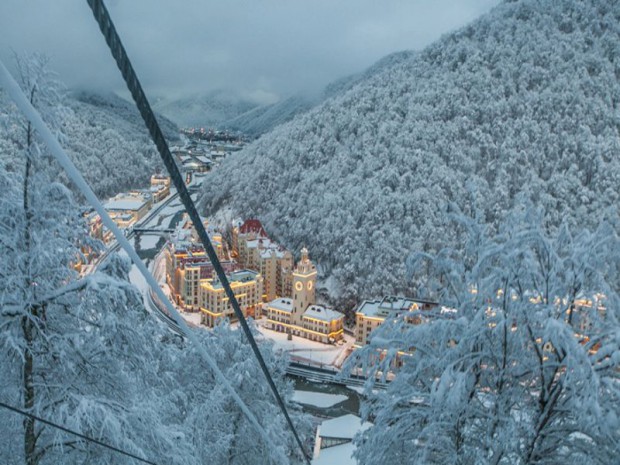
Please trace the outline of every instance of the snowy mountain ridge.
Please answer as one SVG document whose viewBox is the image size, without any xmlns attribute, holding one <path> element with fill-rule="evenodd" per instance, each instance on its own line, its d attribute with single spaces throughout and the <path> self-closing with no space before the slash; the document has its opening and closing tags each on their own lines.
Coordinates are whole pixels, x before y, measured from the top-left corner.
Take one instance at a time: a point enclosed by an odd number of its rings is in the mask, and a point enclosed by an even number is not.
<svg viewBox="0 0 620 465">
<path fill-rule="evenodd" d="M 446 218 L 451 206 L 480 217 L 493 228 L 518 199 L 526 199 L 546 210 L 546 225 L 553 228 L 564 221 L 570 227 L 595 222 L 620 199 L 620 127 L 618 113 L 620 106 L 620 62 L 616 56 L 620 46 L 620 4 L 612 1 L 525 0 L 503 3 L 472 24 L 446 36 L 419 53 L 406 56 L 268 134 L 222 164 L 205 189 L 204 210 L 211 211 L 226 203 L 246 217 L 257 216 L 275 236 L 292 250 L 306 244 L 326 274 L 337 279 L 343 295 L 370 297 L 395 292 L 414 292 L 406 278 L 404 259 L 415 251 L 433 252 L 456 239 Z"/>
</svg>

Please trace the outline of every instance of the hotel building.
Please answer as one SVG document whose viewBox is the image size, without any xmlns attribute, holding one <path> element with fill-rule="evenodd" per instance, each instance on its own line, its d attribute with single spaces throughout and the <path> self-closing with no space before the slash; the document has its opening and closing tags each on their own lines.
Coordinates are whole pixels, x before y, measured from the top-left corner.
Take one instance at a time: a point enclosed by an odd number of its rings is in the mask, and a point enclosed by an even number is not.
<svg viewBox="0 0 620 465">
<path fill-rule="evenodd" d="M 301 258 L 292 274 L 293 298 L 276 298 L 265 305 L 268 321 L 268 327 L 274 330 L 324 343 L 333 343 L 343 337 L 343 313 L 315 304 L 315 288 L 317 273 L 315 266 L 308 257 L 308 251 L 304 248 L 301 252 Z"/>
<path fill-rule="evenodd" d="M 187 311 L 199 311 L 199 290 L 201 280 L 214 278 L 214 269 L 203 247 L 192 240 L 192 230 L 188 229 L 187 222 L 184 227 L 177 229 L 167 246 L 166 255 L 166 280 L 176 303 Z M 231 273 L 239 269 L 235 261 L 224 260 L 221 234 L 210 234 L 213 245 L 226 273 Z"/>
<path fill-rule="evenodd" d="M 370 340 L 371 333 L 384 322 L 387 317 L 395 317 L 405 312 L 409 312 L 421 310 L 428 310 L 437 306 L 436 302 L 392 296 L 388 296 L 380 300 L 367 300 L 361 303 L 356 311 L 355 346 L 362 346 L 368 344 Z M 414 324 L 419 324 L 421 321 L 419 314 L 410 321 Z"/>
<path fill-rule="evenodd" d="M 249 219 L 237 228 L 233 229 L 232 239 L 233 251 L 237 256 L 240 267 L 259 271 L 264 278 L 263 301 L 268 302 L 282 296 L 290 296 L 292 292 L 292 281 L 293 257 L 290 252 L 270 239 L 259 220 Z"/>
<path fill-rule="evenodd" d="M 221 283 L 216 277 L 211 279 L 204 279 L 199 282 L 199 306 L 202 313 L 201 323 L 209 327 L 214 327 L 220 320 L 227 318 L 232 322 L 237 321 L 237 318 Z M 255 317 L 259 305 L 261 301 L 263 280 L 260 274 L 254 271 L 248 270 L 240 270 L 230 273 L 227 277 L 235 297 L 238 302 L 242 312 L 245 317 Z"/>
<path fill-rule="evenodd" d="M 125 228 L 129 227 L 146 215 L 152 205 L 152 194 L 141 192 L 131 192 L 117 195 L 108 201 L 104 206 L 110 216 L 120 228 Z"/>
</svg>

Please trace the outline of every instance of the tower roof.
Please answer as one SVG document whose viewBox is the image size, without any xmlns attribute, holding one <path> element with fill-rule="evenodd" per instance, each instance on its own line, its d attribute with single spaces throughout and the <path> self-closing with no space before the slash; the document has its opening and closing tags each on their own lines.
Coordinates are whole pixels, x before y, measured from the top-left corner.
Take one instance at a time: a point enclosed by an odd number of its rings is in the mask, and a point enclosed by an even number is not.
<svg viewBox="0 0 620 465">
<path fill-rule="evenodd" d="M 268 237 L 266 232 L 260 220 L 256 219 L 248 219 L 240 226 L 239 231 L 240 234 L 256 233 L 260 237 Z"/>
</svg>

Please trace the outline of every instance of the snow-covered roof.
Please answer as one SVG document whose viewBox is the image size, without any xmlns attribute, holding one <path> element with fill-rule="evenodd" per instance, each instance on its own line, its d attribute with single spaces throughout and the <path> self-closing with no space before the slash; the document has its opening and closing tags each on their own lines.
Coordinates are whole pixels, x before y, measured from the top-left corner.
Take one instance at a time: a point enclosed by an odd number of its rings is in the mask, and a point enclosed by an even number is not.
<svg viewBox="0 0 620 465">
<path fill-rule="evenodd" d="M 312 460 L 312 465 L 332 465 L 336 464 L 341 465 L 356 465 L 357 461 L 352 456 L 355 449 L 354 445 L 351 442 L 323 449 L 320 450 L 319 456 Z"/>
<path fill-rule="evenodd" d="M 105 204 L 105 210 L 138 210 L 143 207 L 145 203 L 144 199 L 136 198 L 122 198 L 118 199 L 112 199 Z"/>
<path fill-rule="evenodd" d="M 268 303 L 267 306 L 281 311 L 288 312 L 292 312 L 293 304 L 293 300 L 289 298 L 278 298 Z"/>
<path fill-rule="evenodd" d="M 200 162 L 204 164 L 212 164 L 213 162 L 211 159 L 206 156 L 203 155 L 195 156 L 195 158 Z"/>
<path fill-rule="evenodd" d="M 275 243 L 274 243 L 267 239 L 264 240 L 268 243 L 262 245 L 261 252 L 260 251 L 261 258 L 269 258 L 273 256 L 279 258 L 283 258 L 286 252 L 286 250 L 281 246 Z"/>
<path fill-rule="evenodd" d="M 436 303 L 428 301 L 392 296 L 388 296 L 380 300 L 367 300 L 361 303 L 356 312 L 369 317 L 385 317 L 393 312 L 397 312 L 409 311 L 415 304 L 436 305 Z"/>
<path fill-rule="evenodd" d="M 259 273 L 254 271 L 245 269 L 246 270 L 241 270 L 235 271 L 231 273 L 227 276 L 230 283 L 231 282 L 248 282 L 256 279 Z M 218 288 L 222 287 L 222 283 L 218 281 L 212 283 L 212 288 Z"/>
<path fill-rule="evenodd" d="M 333 438 L 352 439 L 355 434 L 359 431 L 362 431 L 372 426 L 372 423 L 366 422 L 362 423 L 360 417 L 352 414 L 348 414 L 343 416 L 324 421 L 321 424 L 319 432 L 319 436 L 323 438 Z"/>
<path fill-rule="evenodd" d="M 319 305 L 310 305 L 306 310 L 302 316 L 305 317 L 316 319 L 324 321 L 331 321 L 339 319 L 344 317 L 344 314 L 341 313 L 332 309 L 329 309 Z"/>
</svg>

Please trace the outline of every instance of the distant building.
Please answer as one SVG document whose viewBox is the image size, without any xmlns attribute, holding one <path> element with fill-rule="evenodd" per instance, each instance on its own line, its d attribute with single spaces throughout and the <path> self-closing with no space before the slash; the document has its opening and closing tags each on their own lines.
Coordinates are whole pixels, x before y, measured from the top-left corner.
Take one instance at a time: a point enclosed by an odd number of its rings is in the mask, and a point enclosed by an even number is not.
<svg viewBox="0 0 620 465">
<path fill-rule="evenodd" d="M 161 185 L 170 187 L 171 183 L 171 178 L 168 176 L 161 174 L 155 174 L 151 176 L 151 182 L 150 180 L 151 187 Z"/>
<path fill-rule="evenodd" d="M 151 185 L 150 190 L 153 197 L 153 201 L 156 203 L 162 200 L 170 194 L 170 187 L 171 181 L 170 177 L 163 175 L 158 174 L 154 174 L 151 178 Z"/>
<path fill-rule="evenodd" d="M 293 298 L 276 298 L 265 305 L 268 321 L 268 328 L 324 343 L 331 343 L 343 338 L 343 313 L 315 304 L 315 287 L 317 274 L 315 266 L 308 257 L 308 251 L 304 247 L 300 260 L 292 273 L 293 279 Z"/>
<path fill-rule="evenodd" d="M 199 284 L 199 304 L 202 314 L 201 323 L 209 327 L 214 327 L 220 320 L 227 318 L 231 321 L 236 321 L 237 318 L 221 283 L 217 278 L 201 280 Z M 262 278 L 259 272 L 248 270 L 241 270 L 230 273 L 227 277 L 236 299 L 245 317 L 255 317 L 261 301 L 262 289 Z"/>
<path fill-rule="evenodd" d="M 87 223 L 89 231 L 89 235 L 93 238 L 102 241 L 104 240 L 103 233 L 103 225 L 102 220 L 99 214 L 93 209 L 89 209 L 82 214 Z"/>
<path fill-rule="evenodd" d="M 355 344 L 358 346 L 366 345 L 372 332 L 384 322 L 387 317 L 395 317 L 405 312 L 421 310 L 429 310 L 437 306 L 436 302 L 392 296 L 388 296 L 380 300 L 367 300 L 361 303 L 356 311 L 356 328 L 355 333 L 356 339 Z M 419 323 L 418 319 L 414 319 L 412 323 Z"/>
<path fill-rule="evenodd" d="M 110 216 L 120 228 L 127 228 L 145 216 L 151 207 L 153 197 L 149 193 L 134 191 L 134 192 L 118 194 L 107 202 L 104 206 Z"/>
<path fill-rule="evenodd" d="M 232 240 L 233 252 L 237 255 L 239 263 L 245 264 L 249 261 L 247 249 L 247 242 L 259 239 L 260 238 L 268 238 L 268 236 L 260 221 L 256 219 L 249 219 L 237 227 L 232 230 Z"/>
</svg>

